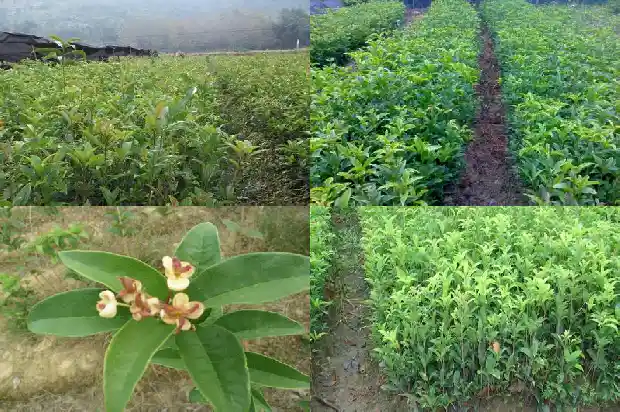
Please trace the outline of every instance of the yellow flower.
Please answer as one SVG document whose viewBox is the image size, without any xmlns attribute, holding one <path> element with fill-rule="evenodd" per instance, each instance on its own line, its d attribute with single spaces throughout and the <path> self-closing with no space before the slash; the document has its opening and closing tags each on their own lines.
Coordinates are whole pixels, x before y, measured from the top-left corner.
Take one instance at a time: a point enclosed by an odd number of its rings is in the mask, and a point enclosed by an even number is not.
<svg viewBox="0 0 620 412">
<path fill-rule="evenodd" d="M 100 316 L 106 318 L 113 318 L 117 313 L 117 303 L 116 298 L 113 292 L 108 290 L 100 292 L 99 296 L 101 299 L 96 306 Z"/>
<path fill-rule="evenodd" d="M 190 263 L 180 261 L 178 258 L 174 257 L 165 256 L 162 261 L 167 279 L 168 288 L 174 291 L 184 291 L 189 285 L 189 277 L 191 277 L 195 269 Z"/>
<path fill-rule="evenodd" d="M 134 320 L 139 321 L 145 317 L 149 317 L 154 316 L 158 314 L 160 310 L 160 300 L 154 297 L 151 297 L 145 293 L 140 293 L 135 296 L 135 300 L 131 303 L 130 307 L 130 311 Z"/>
<path fill-rule="evenodd" d="M 119 292 L 118 297 L 123 299 L 124 303 L 131 303 L 136 297 L 136 295 L 141 293 L 142 289 L 142 285 L 140 281 L 127 277 L 120 277 L 119 279 L 123 285 L 124 289 Z"/>
<path fill-rule="evenodd" d="M 188 319 L 198 319 L 203 314 L 205 307 L 201 302 L 190 302 L 187 294 L 183 293 L 177 293 L 172 300 L 172 305 L 164 304 L 162 307 L 160 315 L 163 321 L 167 324 L 176 324 L 177 328 L 175 333 L 178 333 L 182 330 L 189 330 L 193 328 Z"/>
</svg>

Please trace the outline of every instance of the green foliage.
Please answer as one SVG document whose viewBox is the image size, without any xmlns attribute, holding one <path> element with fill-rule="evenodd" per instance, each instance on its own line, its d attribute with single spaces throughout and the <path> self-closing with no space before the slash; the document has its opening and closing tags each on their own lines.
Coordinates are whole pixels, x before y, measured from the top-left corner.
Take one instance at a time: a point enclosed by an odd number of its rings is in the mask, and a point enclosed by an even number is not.
<svg viewBox="0 0 620 412">
<path fill-rule="evenodd" d="M 12 207 L 6 206 L 4 207 L 0 207 L 0 243 L 9 251 L 17 250 L 25 243 L 25 239 L 22 237 L 22 233 L 24 226 L 22 219 L 14 216 Z"/>
<path fill-rule="evenodd" d="M 174 255 L 188 260 L 193 269 L 186 297 L 191 303 L 176 303 L 179 293 L 172 300 L 173 290 L 169 290 L 171 275 L 166 271 L 167 279 L 154 268 L 130 257 L 95 251 L 63 251 L 58 256 L 68 268 L 84 277 L 110 287 L 106 301 L 97 302 L 103 289 L 80 289 L 51 296 L 36 304 L 28 316 L 28 329 L 34 333 L 73 337 L 84 336 L 111 331 L 116 331 L 106 351 L 103 375 L 106 410 L 112 412 L 123 411 L 137 383 L 150 363 L 187 370 L 198 388 L 190 394 L 190 401 L 212 404 L 215 411 L 249 412 L 255 404 L 266 406 L 260 387 L 309 388 L 309 378 L 291 367 L 262 355 L 244 352 L 241 339 L 296 334 L 304 332 L 301 325 L 279 314 L 254 310 L 231 311 L 222 316 L 222 305 L 230 303 L 261 303 L 305 290 L 308 286 L 309 258 L 287 253 L 258 253 L 243 255 L 221 261 L 218 232 L 212 223 L 203 223 L 192 228 L 178 245 Z M 124 276 L 140 283 L 141 290 L 130 290 L 119 278 Z M 188 330 L 182 329 L 178 319 L 166 320 L 163 313 L 173 317 L 185 313 Z M 109 306 L 117 309 L 102 317 Z M 123 291 L 112 299 L 108 296 Z M 194 313 L 198 307 L 202 313 Z"/>
<path fill-rule="evenodd" d="M 124 324 L 113 337 L 106 351 L 104 362 L 104 379 L 103 384 L 106 412 L 122 412 L 129 401 L 137 383 L 145 372 L 152 357 L 158 349 L 174 332 L 174 326 L 162 323 L 152 317 L 137 321 L 131 319 Z"/>
<path fill-rule="evenodd" d="M 123 209 L 118 207 L 113 210 L 107 211 L 105 215 L 111 220 L 111 226 L 108 230 L 112 233 L 119 236 L 123 237 L 132 236 L 137 232 L 137 228 L 134 224 L 135 214 L 129 210 Z"/>
<path fill-rule="evenodd" d="M 114 292 L 119 292 L 124 288 L 119 277 L 127 277 L 140 281 L 148 291 L 150 295 L 163 299 L 168 298 L 168 288 L 166 284 L 166 279 L 158 270 L 143 262 L 134 258 L 108 252 L 96 251 L 70 250 L 58 253 L 61 262 L 69 269 L 87 279 L 104 285 Z"/>
<path fill-rule="evenodd" d="M 309 261 L 307 257 L 296 254 L 281 252 L 258 252 L 239 255 L 197 272 L 188 289 L 189 295 L 211 307 L 234 304 L 258 304 L 276 300 L 308 289 Z"/>
<path fill-rule="evenodd" d="M 424 19 L 397 36 L 372 40 L 366 50 L 353 53 L 357 68 L 354 72 L 346 68 L 327 67 L 313 72 L 314 97 L 311 108 L 312 128 L 311 146 L 312 166 L 311 177 L 311 198 L 314 203 L 329 205 L 337 201 L 341 207 L 349 203 L 363 205 L 414 205 L 441 201 L 444 186 L 456 178 L 462 166 L 463 146 L 472 137 L 469 125 L 475 114 L 476 102 L 473 86 L 478 80 L 479 20 L 474 8 L 463 0 L 440 0 L 433 3 Z"/>
<path fill-rule="evenodd" d="M 263 153 L 259 156 L 250 156 L 247 162 L 237 169 L 237 179 L 242 181 L 255 180 L 259 176 L 273 184 L 291 186 L 291 182 L 276 183 L 274 176 L 285 175 L 288 180 L 301 179 L 303 183 L 297 182 L 289 191 L 299 190 L 301 184 L 307 192 L 307 180 L 309 113 L 308 115 L 310 80 L 307 74 L 308 54 L 304 52 L 283 54 L 257 54 L 250 59 L 244 56 L 228 57 L 211 57 L 209 65 L 215 73 L 215 85 L 218 90 L 218 106 L 224 122 L 223 128 L 228 132 L 238 134 L 240 140 L 245 140 Z M 291 154 L 297 155 L 294 159 L 289 158 Z M 279 204 L 287 203 L 280 200 L 275 202 Z M 264 201 L 260 204 L 270 203 Z"/>
<path fill-rule="evenodd" d="M 311 15 L 311 48 L 310 57 L 312 63 L 320 66 L 335 63 L 339 65 L 346 63 L 349 58 L 348 53 L 356 50 L 366 45 L 368 40 L 376 33 L 387 33 L 401 26 L 404 18 L 405 5 L 401 1 L 376 1 L 328 11 L 324 14 Z"/>
<path fill-rule="evenodd" d="M 239 233 L 245 236 L 252 238 L 264 240 L 264 235 L 259 231 L 255 229 L 243 227 L 238 223 L 227 219 L 222 219 L 222 223 L 226 226 L 227 229 L 234 233 Z"/>
<path fill-rule="evenodd" d="M 99 293 L 105 289 L 98 288 L 73 290 L 57 294 L 38 303 L 31 308 L 30 315 L 29 330 L 34 333 L 47 334 L 65 337 L 82 337 L 104 332 L 113 331 L 119 329 L 131 318 L 128 308 L 121 307 L 116 317 L 112 318 L 101 318 L 93 302 L 99 301 Z"/>
<path fill-rule="evenodd" d="M 27 320 L 28 312 L 35 303 L 37 298 L 34 290 L 26 286 L 22 286 L 20 276 L 3 273 L 0 273 L 0 313 L 7 318 L 9 326 L 12 330 L 19 331 L 23 331 L 27 329 Z"/>
<path fill-rule="evenodd" d="M 53 263 L 58 263 L 58 253 L 64 250 L 76 248 L 80 243 L 89 238 L 88 233 L 84 231 L 83 226 L 80 224 L 73 223 L 66 229 L 56 226 L 50 231 L 37 237 L 28 248 L 35 252 L 49 257 Z"/>
<path fill-rule="evenodd" d="M 0 190 L 5 201 L 20 205 L 55 204 L 100 205 L 181 203 L 185 205 L 235 202 L 237 194 L 247 187 L 270 186 L 256 181 L 274 179 L 266 174 L 241 174 L 254 163 L 268 160 L 286 172 L 291 168 L 285 154 L 279 154 L 290 140 L 297 140 L 309 129 L 307 116 L 308 96 L 306 71 L 307 53 L 206 58 L 193 55 L 184 59 L 165 57 L 154 59 L 131 58 L 105 63 L 76 62 L 70 66 L 53 67 L 39 62 L 26 62 L 0 74 L 0 142 Z M 267 156 L 266 148 L 278 154 Z"/>
<path fill-rule="evenodd" d="M 391 389 L 408 393 L 412 401 L 425 408 L 456 406 L 485 392 L 502 393 L 516 390 L 535 397 L 541 406 L 550 402 L 561 408 L 620 401 L 620 363 L 620 289 L 620 211 L 610 208 L 462 208 L 361 208 L 366 275 L 371 289 L 373 335 L 376 355 L 385 367 Z"/>
<path fill-rule="evenodd" d="M 325 317 L 327 313 L 327 309 L 331 302 L 326 300 L 325 292 L 325 288 L 330 276 L 331 261 L 334 256 L 333 241 L 334 235 L 331 229 L 331 216 L 329 208 L 318 206 L 312 206 L 310 209 L 310 268 L 311 272 L 310 285 L 310 313 L 311 325 L 310 329 L 311 339 L 316 340 L 325 335 L 326 331 Z"/>
<path fill-rule="evenodd" d="M 573 205 L 620 204 L 620 136 L 617 126 L 620 122 L 616 103 L 620 100 L 617 84 L 620 69 L 620 45 L 609 11 L 606 17 L 596 8 L 574 8 L 563 6 L 546 6 L 540 9 L 524 1 L 494 0 L 482 3 L 483 17 L 488 20 L 497 44 L 496 52 L 502 68 L 502 93 L 510 108 L 510 127 L 514 135 L 511 147 L 516 157 L 523 181 L 529 189 L 531 199 L 539 204 Z"/>
</svg>

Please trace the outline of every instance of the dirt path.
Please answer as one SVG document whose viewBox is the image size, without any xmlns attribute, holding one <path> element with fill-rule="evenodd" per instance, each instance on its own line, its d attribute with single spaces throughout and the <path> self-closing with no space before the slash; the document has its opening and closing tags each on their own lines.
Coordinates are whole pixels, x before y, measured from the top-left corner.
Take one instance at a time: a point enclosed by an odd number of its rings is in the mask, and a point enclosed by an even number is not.
<svg viewBox="0 0 620 412">
<path fill-rule="evenodd" d="M 519 180 L 512 169 L 507 146 L 509 141 L 506 134 L 505 115 L 505 110 L 501 97 L 501 91 L 499 83 L 500 71 L 499 65 L 494 52 L 494 47 L 488 27 L 483 25 L 481 35 L 483 43 L 483 50 L 479 57 L 479 63 L 481 70 L 481 78 L 476 90 L 480 103 L 479 111 L 475 122 L 474 139 L 469 145 L 465 154 L 466 167 L 459 183 L 448 189 L 444 201 L 445 205 L 468 206 L 478 206 L 501 205 L 506 206 L 527 204 L 520 186 Z"/>
<path fill-rule="evenodd" d="M 384 393 L 381 389 L 384 380 L 376 363 L 371 358 L 372 345 L 370 340 L 367 307 L 363 303 L 368 297 L 368 289 L 364 277 L 364 261 L 360 243 L 361 233 L 357 216 L 350 211 L 345 214 L 334 214 L 333 221 L 336 234 L 336 259 L 333 264 L 333 274 L 334 284 L 328 292 L 333 294 L 331 312 L 328 320 L 329 334 L 316 344 L 313 351 L 312 378 L 312 395 L 311 408 L 313 412 L 367 412 L 396 411 L 404 410 L 398 397 Z"/>
</svg>

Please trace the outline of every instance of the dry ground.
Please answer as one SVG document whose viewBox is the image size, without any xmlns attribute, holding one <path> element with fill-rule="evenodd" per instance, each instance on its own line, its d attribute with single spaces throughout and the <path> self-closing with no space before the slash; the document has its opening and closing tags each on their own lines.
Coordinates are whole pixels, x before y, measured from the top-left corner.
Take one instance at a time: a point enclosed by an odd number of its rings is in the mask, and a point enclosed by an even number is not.
<svg viewBox="0 0 620 412">
<path fill-rule="evenodd" d="M 167 216 L 158 212 L 164 209 L 151 207 L 129 208 L 134 214 L 137 231 L 132 237 L 122 237 L 109 233 L 110 221 L 104 213 L 115 208 L 81 207 L 59 208 L 60 215 L 52 216 L 44 214 L 45 208 L 27 208 L 17 210 L 26 223 L 25 236 L 31 241 L 37 236 L 47 232 L 57 225 L 65 228 L 72 223 L 81 223 L 91 237 L 79 249 L 103 250 L 129 255 L 154 264 L 163 256 L 171 253 L 186 231 L 199 222 L 209 221 L 219 226 L 222 255 L 228 257 L 254 251 L 283 251 L 308 254 L 308 209 L 304 207 L 242 207 L 213 209 L 196 207 L 176 208 Z M 10 327 L 11 319 L 0 314 L 0 411 L 103 411 L 103 399 L 101 379 L 103 357 L 109 334 L 77 339 L 44 337 L 17 331 Z M 185 373 L 151 365 L 137 388 L 127 410 L 132 412 L 145 411 L 207 411 L 206 407 L 187 402 L 187 394 L 193 386 Z M 80 281 L 65 278 L 65 268 L 59 264 L 52 264 L 49 258 L 26 252 L 23 248 L 14 252 L 0 252 L 0 273 L 19 273 L 23 275 L 22 283 L 33 288 L 40 297 L 83 286 Z M 300 337 L 258 339 L 249 342 L 249 350 L 273 356 L 308 373 L 310 368 L 310 350 Z M 306 292 L 273 304 L 260 306 L 282 313 L 309 327 L 309 298 Z M 273 390 L 266 395 L 276 411 L 300 411 L 299 400 L 307 398 L 307 393 Z M 248 237 L 231 231 L 222 223 L 222 219 L 229 219 L 246 228 L 256 228 L 264 234 L 264 240 Z"/>
</svg>

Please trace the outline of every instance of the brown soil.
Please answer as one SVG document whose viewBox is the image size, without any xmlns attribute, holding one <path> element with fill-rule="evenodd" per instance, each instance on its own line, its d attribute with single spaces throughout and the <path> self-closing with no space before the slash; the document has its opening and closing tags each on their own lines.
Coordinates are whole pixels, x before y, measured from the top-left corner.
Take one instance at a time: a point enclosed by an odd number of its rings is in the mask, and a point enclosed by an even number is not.
<svg viewBox="0 0 620 412">
<path fill-rule="evenodd" d="M 482 30 L 483 50 L 479 57 L 479 63 L 481 70 L 481 79 L 475 89 L 480 100 L 480 106 L 475 124 L 474 138 L 467 148 L 465 155 L 466 167 L 458 184 L 448 189 L 444 201 L 445 205 L 464 206 L 485 206 L 496 205 L 501 206 L 522 205 L 527 204 L 521 190 L 519 181 L 512 167 L 507 148 L 508 142 L 505 123 L 505 109 L 502 102 L 500 84 L 499 86 L 500 71 L 498 62 L 494 53 L 494 48 L 488 27 L 484 25 Z"/>
<path fill-rule="evenodd" d="M 328 321 L 330 333 L 314 345 L 312 360 L 312 392 L 311 411 L 316 412 L 374 412 L 402 410 L 403 405 L 402 400 L 381 390 L 384 379 L 376 362 L 371 359 L 371 348 L 369 332 L 368 308 L 363 302 L 368 298 L 368 289 L 364 277 L 364 260 L 359 243 L 360 233 L 357 217 L 335 215 L 333 220 L 336 233 L 348 230 L 352 232 L 345 238 L 356 240 L 351 243 L 346 242 L 337 249 L 336 254 L 344 265 L 337 268 L 334 273 L 335 284 L 329 293 L 334 294 L 332 308 Z"/>
<path fill-rule="evenodd" d="M 218 225 L 222 254 L 226 257 L 257 251 L 286 251 L 308 255 L 308 207 L 241 207 L 219 208 L 185 207 L 171 209 L 169 214 L 162 215 L 153 207 L 132 207 L 137 231 L 133 236 L 121 237 L 109 233 L 110 220 L 104 216 L 105 211 L 116 208 L 84 207 L 60 208 L 58 216 L 49 216 L 43 213 L 44 208 L 28 207 L 14 209 L 16 215 L 22 216 L 26 226 L 25 238 L 30 242 L 37 236 L 50 230 L 55 226 L 67 227 L 71 223 L 82 223 L 91 238 L 80 249 L 104 250 L 128 255 L 156 264 L 162 255 L 171 253 L 186 231 L 197 223 L 208 221 Z M 77 339 L 33 335 L 28 332 L 19 332 L 9 327 L 10 318 L 3 317 L 0 311 L 0 412 L 17 411 L 78 411 L 89 412 L 102 411 L 103 399 L 101 379 L 104 353 L 111 336 L 106 334 Z M 206 406 L 188 403 L 187 393 L 194 386 L 186 373 L 151 365 L 138 385 L 127 408 L 127 412 L 178 411 L 209 411 Z M 23 274 L 23 285 L 33 287 L 39 298 L 84 286 L 82 282 L 64 277 L 65 270 L 62 264 L 52 264 L 48 258 L 27 253 L 22 249 L 14 252 L 0 252 L 0 273 Z M 310 372 L 310 354 L 308 346 L 297 336 L 259 339 L 246 342 L 248 350 L 264 353 L 296 367 L 306 373 Z M 302 293 L 258 308 L 279 312 L 309 327 L 309 293 Z M 276 411 L 301 411 L 298 401 L 309 398 L 307 391 L 266 390 L 266 396 Z M 242 227 L 258 229 L 264 234 L 265 240 L 251 238 L 227 229 L 221 219 L 230 219 Z"/>
</svg>

